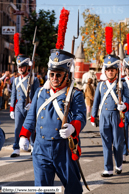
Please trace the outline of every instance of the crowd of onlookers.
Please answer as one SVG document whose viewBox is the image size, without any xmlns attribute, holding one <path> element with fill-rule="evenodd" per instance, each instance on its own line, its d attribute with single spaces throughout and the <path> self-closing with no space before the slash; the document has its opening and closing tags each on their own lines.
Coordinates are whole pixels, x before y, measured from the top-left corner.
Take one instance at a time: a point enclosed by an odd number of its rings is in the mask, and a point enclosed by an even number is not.
<svg viewBox="0 0 129 194">
<path fill-rule="evenodd" d="M 0 74 L 0 110 L 2 109 L 6 109 L 8 108 L 11 95 L 13 81 L 15 77 L 19 77 L 19 73 L 16 71 L 15 71 L 12 73 L 8 71 L 5 72 L 1 73 Z M 89 121 L 91 113 L 91 108 L 93 103 L 94 95 L 94 90 L 92 86 L 93 79 L 90 78 L 87 83 L 86 88 L 84 92 L 84 96 L 87 109 L 87 118 Z M 46 70 L 45 72 L 43 68 L 40 75 L 38 72 L 34 73 L 34 77 L 35 76 L 39 79 L 40 87 L 42 87 L 47 79 Z"/>
<path fill-rule="evenodd" d="M 4 71 L 6 72 L 0 72 L 0 110 L 3 109 L 7 109 L 9 105 L 9 100 L 11 96 L 12 86 L 14 78 L 19 77 L 19 73 L 16 71 L 15 71 L 12 73 L 8 71 Z M 39 72 L 35 73 L 34 72 L 34 76 L 36 76 L 39 80 L 40 86 L 41 88 L 44 84 L 47 78 L 46 75 L 46 71 L 42 71 L 42 74 L 37 73 Z"/>
</svg>

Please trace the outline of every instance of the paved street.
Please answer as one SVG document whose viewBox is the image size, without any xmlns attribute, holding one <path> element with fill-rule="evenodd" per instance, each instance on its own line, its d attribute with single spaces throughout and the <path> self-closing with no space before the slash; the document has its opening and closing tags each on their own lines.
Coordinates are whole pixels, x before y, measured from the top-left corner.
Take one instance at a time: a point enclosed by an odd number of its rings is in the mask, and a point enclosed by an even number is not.
<svg viewBox="0 0 129 194">
<path fill-rule="evenodd" d="M 129 194 L 129 155 L 127 158 L 127 163 L 123 165 L 123 170 L 121 175 L 116 175 L 114 171 L 114 176 L 109 178 L 102 178 L 100 175 L 103 170 L 104 163 L 103 158 L 102 143 L 101 138 L 99 132 L 99 128 L 92 127 L 89 120 L 80 135 L 81 139 L 82 155 L 80 159 L 80 163 L 85 177 L 90 189 L 90 193 L 83 184 L 83 194 L 87 193 L 92 194 Z M 9 116 L 9 110 L 0 110 L 0 119 L 1 125 L 0 123 L 1 128 L 5 131 L 6 135 L 6 140 L 4 146 L 0 152 L 0 186 L 34 186 L 34 179 L 32 159 L 30 152 L 21 152 L 21 156 L 15 159 L 9 157 L 13 150 L 12 147 L 14 139 L 14 120 L 11 120 Z M 62 186 L 62 185 L 57 176 L 55 178 L 55 186 Z M 64 190 L 63 186 L 61 190 Z M 114 164 L 115 167 L 115 161 Z"/>
</svg>

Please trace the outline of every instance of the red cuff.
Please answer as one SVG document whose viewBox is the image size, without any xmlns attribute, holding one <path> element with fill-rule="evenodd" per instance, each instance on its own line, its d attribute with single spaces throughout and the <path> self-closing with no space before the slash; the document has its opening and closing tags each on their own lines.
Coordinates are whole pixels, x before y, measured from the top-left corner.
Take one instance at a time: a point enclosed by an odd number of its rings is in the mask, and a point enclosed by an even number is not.
<svg viewBox="0 0 129 194">
<path fill-rule="evenodd" d="M 15 108 L 10 106 L 10 112 L 12 112 L 13 111 L 14 113 L 14 109 Z"/>
<path fill-rule="evenodd" d="M 95 118 L 91 115 L 91 122 L 95 123 L 93 122 L 95 122 Z"/>
<path fill-rule="evenodd" d="M 13 110 L 13 113 L 15 108 L 10 106 L 10 112 L 12 112 Z M 16 106 L 16 104 L 18 100 L 16 100 L 15 104 Z"/>
<path fill-rule="evenodd" d="M 80 132 L 81 128 L 81 121 L 77 120 L 74 120 L 69 123 L 72 124 L 74 127 L 76 131 L 76 136 L 78 136 Z"/>
<path fill-rule="evenodd" d="M 129 105 L 126 101 L 124 104 L 126 105 L 126 111 L 121 111 L 124 113 L 128 111 L 129 109 Z"/>
<path fill-rule="evenodd" d="M 28 138 L 29 139 L 31 135 L 31 132 L 22 126 L 21 131 L 19 137 L 24 136 Z"/>
</svg>

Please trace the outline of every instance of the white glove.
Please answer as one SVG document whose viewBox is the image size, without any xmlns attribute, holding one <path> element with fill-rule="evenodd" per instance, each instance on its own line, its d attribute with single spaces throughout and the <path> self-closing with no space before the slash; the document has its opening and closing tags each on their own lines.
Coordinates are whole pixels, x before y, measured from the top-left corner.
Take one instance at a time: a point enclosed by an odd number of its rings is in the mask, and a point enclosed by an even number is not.
<svg viewBox="0 0 129 194">
<path fill-rule="evenodd" d="M 72 124 L 66 123 L 62 126 L 66 128 L 64 129 L 60 129 L 59 132 L 60 136 L 65 139 L 69 137 L 75 130 L 75 129 Z"/>
<path fill-rule="evenodd" d="M 28 103 L 25 108 L 27 111 L 30 109 L 31 103 Z"/>
<path fill-rule="evenodd" d="M 32 66 L 32 61 L 29 61 L 29 66 Z"/>
<path fill-rule="evenodd" d="M 28 151 L 29 147 L 29 142 L 28 138 L 25 138 L 21 137 L 19 143 L 20 148 L 23 150 Z"/>
<path fill-rule="evenodd" d="M 117 105 L 117 109 L 120 111 L 124 111 L 122 110 L 126 109 L 126 105 L 122 102 L 120 102 L 122 103 Z"/>
<path fill-rule="evenodd" d="M 15 111 L 11 111 L 10 114 L 11 119 L 15 119 L 14 112 Z"/>
<path fill-rule="evenodd" d="M 95 123 L 93 122 L 91 122 L 92 126 L 95 126 Z"/>
</svg>

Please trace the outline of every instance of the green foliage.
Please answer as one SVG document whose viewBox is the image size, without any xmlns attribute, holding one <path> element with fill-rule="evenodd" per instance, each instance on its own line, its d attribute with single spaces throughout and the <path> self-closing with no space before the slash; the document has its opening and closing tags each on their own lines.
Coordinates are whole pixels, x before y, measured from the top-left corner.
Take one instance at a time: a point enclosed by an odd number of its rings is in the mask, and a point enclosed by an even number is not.
<svg viewBox="0 0 129 194">
<path fill-rule="evenodd" d="M 57 29 L 58 31 L 57 25 L 55 28 L 55 19 L 56 21 L 55 13 L 56 12 L 47 10 L 49 11 L 40 10 L 38 14 L 35 12 L 32 13 L 29 18 L 26 17 L 24 18 L 25 24 L 22 29 L 21 34 L 22 34 L 20 46 L 20 52 L 28 55 L 31 57 L 32 57 L 33 51 L 33 45 L 32 43 L 34 34 L 35 26 L 37 26 L 37 30 L 36 37 L 38 39 L 39 43 L 36 49 L 36 58 L 35 56 L 36 63 L 35 65 L 43 66 L 43 67 L 47 66 L 48 60 L 49 60 L 50 50 L 54 48 L 57 40 Z"/>
</svg>

